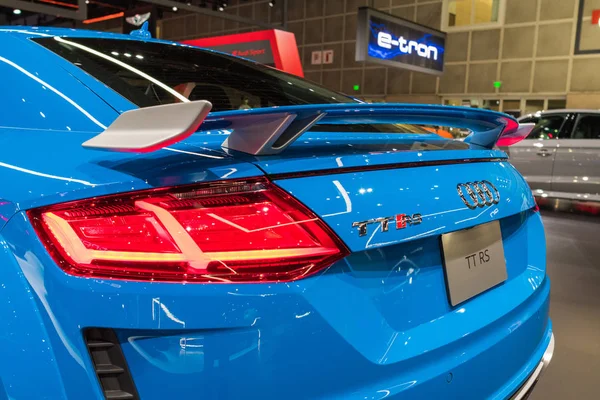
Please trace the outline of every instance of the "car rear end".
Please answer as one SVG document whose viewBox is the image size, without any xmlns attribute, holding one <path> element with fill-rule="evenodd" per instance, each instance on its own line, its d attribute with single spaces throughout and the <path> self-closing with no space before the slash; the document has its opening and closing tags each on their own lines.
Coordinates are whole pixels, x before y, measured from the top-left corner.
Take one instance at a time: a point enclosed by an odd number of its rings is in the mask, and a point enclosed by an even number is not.
<svg viewBox="0 0 600 400">
<path fill-rule="evenodd" d="M 514 393 L 540 363 L 553 335 L 548 317 L 549 282 L 545 273 L 545 252 L 541 219 L 523 179 L 506 161 L 497 158 L 416 164 L 378 165 L 377 155 L 369 155 L 376 165 L 324 173 L 313 171 L 136 192 L 33 209 L 11 220 L 3 232 L 29 284 L 45 309 L 41 311 L 68 397 L 81 398 L 142 398 L 236 398 L 243 397 L 284 398 L 381 398 L 402 395 L 418 397 L 505 398 Z M 498 226 L 501 245 L 506 262 L 505 279 L 452 306 L 452 288 L 445 265 L 444 237 L 483 226 Z M 485 180 L 497 189 L 499 203 L 472 208 L 457 194 L 457 185 Z M 384 217 L 389 219 L 367 223 L 363 234 L 359 223 Z M 466 248 L 464 258 L 478 251 Z M 472 268 L 489 268 L 485 263 Z"/>
<path fill-rule="evenodd" d="M 9 397 L 70 398 L 124 399 L 207 398 L 370 398 L 524 398 L 552 356 L 553 338 L 548 312 L 550 284 L 547 275 L 543 224 L 527 184 L 500 151 L 491 149 L 501 132 L 508 133 L 515 121 L 501 114 L 449 108 L 371 107 L 353 104 L 332 107 L 320 121 L 278 154 L 262 155 L 220 149 L 224 139 L 242 135 L 245 130 L 207 130 L 218 121 L 239 121 L 239 112 L 212 113 L 199 131 L 176 145 L 144 155 L 120 155 L 82 148 L 74 159 L 64 161 L 72 170 L 98 179 L 89 185 L 78 183 L 68 189 L 48 177 L 57 193 L 46 197 L 31 193 L 2 229 L 4 263 L 13 274 L 4 284 L 16 304 L 34 304 L 7 319 L 30 326 L 6 353 L 18 360 L 35 353 L 37 362 L 26 366 L 20 360 L 15 370 L 39 376 L 43 389 L 16 374 L 2 379 Z M 357 123 L 343 113 L 359 116 L 361 124 L 412 124 L 449 121 L 475 129 L 466 143 L 418 132 L 366 133 L 347 128 Z M 83 142 L 93 134 L 64 137 L 67 143 Z M 44 174 L 57 177 L 56 167 L 48 164 Z M 287 113 L 309 112 L 301 107 Z"/>
</svg>

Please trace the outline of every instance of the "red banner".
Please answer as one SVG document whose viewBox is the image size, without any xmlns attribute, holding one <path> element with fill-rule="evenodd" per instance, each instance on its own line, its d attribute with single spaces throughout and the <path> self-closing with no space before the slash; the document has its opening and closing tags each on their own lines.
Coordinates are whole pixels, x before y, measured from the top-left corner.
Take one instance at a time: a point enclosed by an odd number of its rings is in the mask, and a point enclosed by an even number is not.
<svg viewBox="0 0 600 400">
<path fill-rule="evenodd" d="M 274 29 L 254 32 L 221 36 L 189 40 L 183 41 L 183 43 L 200 47 L 207 48 L 231 54 L 235 56 L 246 58 L 268 65 L 297 76 L 304 77 L 303 71 L 294 34 L 289 32 Z"/>
<path fill-rule="evenodd" d="M 592 24 L 599 25 L 600 25 L 600 9 L 598 9 L 592 11 Z"/>
</svg>

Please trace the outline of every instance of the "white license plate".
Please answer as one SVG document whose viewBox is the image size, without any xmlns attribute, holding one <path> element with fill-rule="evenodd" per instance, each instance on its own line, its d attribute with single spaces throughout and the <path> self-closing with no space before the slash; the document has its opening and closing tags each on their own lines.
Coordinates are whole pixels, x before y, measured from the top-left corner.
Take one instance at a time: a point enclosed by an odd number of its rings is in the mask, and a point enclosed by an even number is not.
<svg viewBox="0 0 600 400">
<path fill-rule="evenodd" d="M 500 226 L 498 220 L 471 228 L 442 235 L 442 248 L 449 299 L 452 306 L 459 304 L 507 280 L 507 274 Z"/>
</svg>

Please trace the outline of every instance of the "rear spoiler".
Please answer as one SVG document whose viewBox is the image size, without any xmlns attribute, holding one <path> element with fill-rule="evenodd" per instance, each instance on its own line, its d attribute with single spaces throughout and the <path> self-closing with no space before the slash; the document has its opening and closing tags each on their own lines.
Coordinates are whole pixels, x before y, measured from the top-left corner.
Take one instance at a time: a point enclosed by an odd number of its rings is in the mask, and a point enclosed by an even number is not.
<svg viewBox="0 0 600 400">
<path fill-rule="evenodd" d="M 276 107 L 208 113 L 212 105 L 208 101 L 195 101 L 136 109 L 122 114 L 103 132 L 84 143 L 84 147 L 107 150 L 142 152 L 153 151 L 183 139 L 195 132 L 218 129 L 230 130 L 230 134 L 221 147 L 253 155 L 273 155 L 281 153 L 305 132 L 316 125 L 337 124 L 373 124 L 398 123 L 424 125 L 447 126 L 468 129 L 473 132 L 464 140 L 474 148 L 491 149 L 497 144 L 502 145 L 502 138 L 510 138 L 511 144 L 525 137 L 533 129 L 533 124 L 520 124 L 509 115 L 481 109 L 435 105 L 383 103 L 341 103 Z"/>
</svg>

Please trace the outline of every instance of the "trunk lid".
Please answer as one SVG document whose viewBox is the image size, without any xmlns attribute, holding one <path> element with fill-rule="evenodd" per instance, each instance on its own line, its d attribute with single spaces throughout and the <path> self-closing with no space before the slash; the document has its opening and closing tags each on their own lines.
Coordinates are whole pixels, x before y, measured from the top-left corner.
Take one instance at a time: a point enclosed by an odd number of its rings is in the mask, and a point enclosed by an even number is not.
<svg viewBox="0 0 600 400">
<path fill-rule="evenodd" d="M 353 252 L 358 252 L 429 237 L 436 237 L 444 233 L 465 229 L 491 221 L 503 219 L 530 209 L 535 206 L 534 200 L 523 179 L 508 162 L 495 159 L 476 159 L 467 161 L 455 159 L 452 163 L 434 162 L 391 169 L 389 164 L 380 169 L 370 166 L 365 171 L 359 168 L 335 174 L 317 175 L 309 173 L 305 176 L 278 178 L 274 175 L 274 182 L 306 205 L 318 215 L 334 230 Z M 457 192 L 458 185 L 470 182 L 480 182 L 488 180 L 498 191 L 499 203 L 471 208 L 473 201 L 467 197 L 468 205 Z M 420 219 L 420 223 L 397 224 L 398 214 Z M 382 228 L 386 220 L 388 225 L 387 229 Z M 366 224 L 362 233 L 360 224 Z"/>
<path fill-rule="evenodd" d="M 517 307 L 541 282 L 540 269 L 528 270 L 530 265 L 538 266 L 543 254 L 530 248 L 535 245 L 531 235 L 537 228 L 531 217 L 535 203 L 525 182 L 515 169 L 505 161 L 484 159 L 474 162 L 459 162 L 452 164 L 413 166 L 405 168 L 360 170 L 324 175 L 286 177 L 273 181 L 313 210 L 340 237 L 352 253 L 303 292 L 307 300 L 328 325 L 363 357 L 376 365 L 410 365 L 412 360 L 423 360 L 424 353 L 441 354 L 442 349 L 497 321 Z M 499 221 L 506 264 L 507 277 L 506 281 L 454 307 L 450 303 L 441 240 L 441 234 L 468 229 L 492 221 Z M 468 207 L 457 193 L 457 184 L 488 180 L 498 189 L 499 203 L 474 208 Z M 420 223 L 395 224 L 405 215 Z M 366 231 L 361 235 L 360 224 L 367 221 Z M 382 219 L 387 219 L 387 231 L 382 226 Z M 444 332 L 442 336 L 431 331 Z"/>
</svg>

